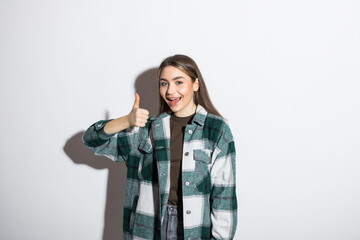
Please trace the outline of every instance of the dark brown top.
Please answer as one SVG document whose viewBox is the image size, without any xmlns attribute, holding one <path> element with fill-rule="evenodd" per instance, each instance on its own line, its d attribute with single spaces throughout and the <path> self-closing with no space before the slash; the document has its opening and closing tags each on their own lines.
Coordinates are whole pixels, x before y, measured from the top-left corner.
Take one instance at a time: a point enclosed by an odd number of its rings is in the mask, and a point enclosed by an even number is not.
<svg viewBox="0 0 360 240">
<path fill-rule="evenodd" d="M 192 119 L 195 114 L 185 117 L 177 117 L 173 115 L 171 116 L 170 123 L 171 134 L 170 137 L 170 153 L 171 157 L 170 170 L 170 191 L 169 195 L 168 204 L 175 205 L 182 205 L 182 180 L 181 176 L 182 170 L 182 160 L 183 142 L 185 129 L 187 124 L 191 122 Z"/>
</svg>

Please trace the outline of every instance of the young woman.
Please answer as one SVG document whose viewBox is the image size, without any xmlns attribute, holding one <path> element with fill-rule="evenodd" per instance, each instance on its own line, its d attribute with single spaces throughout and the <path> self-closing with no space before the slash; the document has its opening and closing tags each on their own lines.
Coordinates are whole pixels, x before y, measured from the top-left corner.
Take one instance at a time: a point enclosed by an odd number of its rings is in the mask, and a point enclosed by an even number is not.
<svg viewBox="0 0 360 240">
<path fill-rule="evenodd" d="M 190 57 L 182 55 L 177 55 L 166 58 L 161 64 L 158 71 L 160 95 L 160 116 L 150 118 L 147 110 L 139 108 L 140 97 L 137 93 L 135 102 L 131 111 L 128 115 L 116 119 L 98 121 L 88 128 L 83 137 L 84 144 L 97 155 L 104 155 L 115 161 L 125 161 L 128 168 L 124 209 L 123 239 L 233 239 L 237 223 L 237 209 L 235 172 L 235 146 L 232 134 L 228 125 L 215 108 L 210 100 L 203 78 L 196 64 Z"/>
</svg>

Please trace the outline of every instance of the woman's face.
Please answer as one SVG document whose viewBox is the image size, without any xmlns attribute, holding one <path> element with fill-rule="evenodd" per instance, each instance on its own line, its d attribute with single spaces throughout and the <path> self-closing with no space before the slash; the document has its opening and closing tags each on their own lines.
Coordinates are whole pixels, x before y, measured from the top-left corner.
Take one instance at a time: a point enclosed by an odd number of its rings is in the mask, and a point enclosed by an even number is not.
<svg viewBox="0 0 360 240">
<path fill-rule="evenodd" d="M 186 74 L 177 68 L 172 66 L 166 66 L 162 71 L 160 78 L 160 95 L 168 105 L 175 115 L 179 117 L 185 117 L 193 114 L 196 110 L 196 106 L 194 102 L 194 91 L 198 90 L 199 85 L 197 80 L 193 83 L 190 77 Z"/>
</svg>

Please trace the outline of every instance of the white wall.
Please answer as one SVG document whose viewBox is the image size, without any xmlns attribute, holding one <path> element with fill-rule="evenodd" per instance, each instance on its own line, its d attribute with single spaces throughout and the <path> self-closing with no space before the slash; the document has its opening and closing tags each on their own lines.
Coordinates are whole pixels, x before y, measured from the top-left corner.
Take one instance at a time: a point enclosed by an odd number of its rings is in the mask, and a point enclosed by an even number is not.
<svg viewBox="0 0 360 240">
<path fill-rule="evenodd" d="M 133 103 L 135 87 L 142 97 L 141 105 L 155 109 L 157 97 L 147 91 L 153 71 L 165 57 L 177 53 L 188 54 L 197 61 L 204 75 L 212 100 L 223 115 L 228 119 L 236 140 L 238 154 L 237 165 L 237 186 L 239 214 L 236 240 L 360 240 L 360 137 L 360 82 L 360 14 L 360 3 L 355 0 L 309 0 L 295 1 L 275 0 L 211 1 L 207 0 L 165 1 L 134 0 L 130 1 L 46 0 L 1 0 L 0 5 L 0 109 L 1 113 L 0 136 L 0 239 L 12 240 L 25 239 L 43 240 L 84 239 L 121 239 L 123 197 L 125 166 L 94 156 L 82 146 L 80 138 L 83 131 L 91 124 L 100 119 L 117 117 L 128 113 Z"/>
</svg>

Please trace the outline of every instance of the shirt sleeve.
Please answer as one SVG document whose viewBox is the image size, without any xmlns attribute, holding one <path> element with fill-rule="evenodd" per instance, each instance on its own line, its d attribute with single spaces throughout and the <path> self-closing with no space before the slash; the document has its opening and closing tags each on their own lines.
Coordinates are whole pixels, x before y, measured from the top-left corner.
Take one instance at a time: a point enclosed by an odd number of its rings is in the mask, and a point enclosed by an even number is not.
<svg viewBox="0 0 360 240">
<path fill-rule="evenodd" d="M 89 127 L 85 132 L 82 138 L 84 145 L 89 149 L 96 155 L 106 156 L 107 157 L 114 161 L 120 162 L 121 161 L 126 161 L 132 148 L 136 146 L 139 136 L 139 127 L 134 127 L 128 128 L 117 133 L 109 134 L 104 131 L 104 127 L 109 120 L 100 120 Z"/>
<path fill-rule="evenodd" d="M 236 186 L 236 156 L 235 145 L 232 134 L 228 125 L 224 121 L 223 129 L 222 131 L 214 152 L 215 157 L 213 156 L 214 161 L 210 172 L 212 187 L 210 199 L 211 204 L 212 239 L 233 239 L 234 237 L 237 225 L 237 209 Z"/>
</svg>

